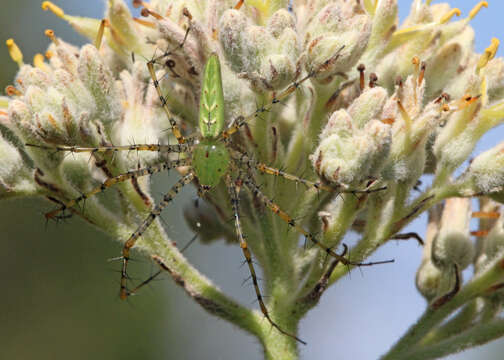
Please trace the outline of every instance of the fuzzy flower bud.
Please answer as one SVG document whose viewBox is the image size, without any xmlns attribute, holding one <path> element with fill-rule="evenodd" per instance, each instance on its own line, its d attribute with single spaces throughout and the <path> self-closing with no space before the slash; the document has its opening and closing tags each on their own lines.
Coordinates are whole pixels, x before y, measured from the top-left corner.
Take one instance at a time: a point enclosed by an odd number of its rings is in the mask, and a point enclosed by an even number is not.
<svg viewBox="0 0 504 360">
<path fill-rule="evenodd" d="M 465 184 L 462 186 L 475 193 L 486 193 L 494 191 L 504 186 L 504 143 L 501 143 L 493 148 L 484 152 L 476 157 L 472 162 L 467 172 L 465 173 L 460 181 Z"/>
<path fill-rule="evenodd" d="M 228 10 L 223 15 L 220 21 L 221 30 L 219 38 L 224 50 L 225 55 L 229 62 L 233 71 L 238 72 L 240 76 L 251 81 L 253 86 L 270 90 L 283 88 L 292 80 L 296 71 L 297 45 L 297 37 L 292 27 L 293 23 L 292 16 L 284 10 L 280 10 L 272 16 L 267 27 L 253 25 L 242 13 L 236 10 Z"/>
<path fill-rule="evenodd" d="M 504 213 L 501 213 L 499 218 L 497 220 L 493 225 L 484 240 L 485 246 L 485 254 L 487 258 L 491 259 L 504 250 Z"/>
<path fill-rule="evenodd" d="M 429 302 L 440 294 L 441 284 L 443 280 L 443 274 L 441 269 L 433 264 L 431 260 L 422 262 L 417 272 L 416 279 L 416 286 L 421 295 L 425 297 Z"/>
<path fill-rule="evenodd" d="M 464 198 L 453 198 L 446 200 L 444 207 L 439 230 L 433 242 L 432 249 L 432 260 L 437 267 L 444 268 L 448 268 L 455 264 L 457 265 L 459 270 L 465 269 L 473 260 L 475 252 L 474 246 L 470 238 L 469 227 L 471 216 L 471 200 Z"/>
<path fill-rule="evenodd" d="M 0 159 L 2 159 L 0 170 L 0 198 L 19 195 L 30 195 L 36 193 L 36 187 L 32 175 L 34 163 L 24 150 L 22 142 L 9 127 L 7 114 L 0 110 Z"/>
<path fill-rule="evenodd" d="M 296 0 L 211 0 L 207 1 L 171 0 L 134 1 L 134 7 L 143 7 L 140 18 L 134 18 L 123 0 L 108 0 L 104 20 L 71 16 L 47 0 L 41 6 L 68 22 L 93 43 L 77 48 L 58 38 L 51 29 L 45 32 L 52 44 L 29 65 L 15 42 L 9 38 L 6 49 L 19 67 L 17 78 L 5 89 L 9 99 L 0 98 L 0 198 L 29 195 L 43 196 L 54 203 L 47 219 L 67 218 L 67 212 L 80 216 L 127 244 L 123 250 L 121 297 L 126 299 L 131 284 L 125 273 L 131 247 L 141 247 L 172 274 L 187 293 L 212 312 L 251 330 L 265 347 L 281 345 L 282 351 L 294 351 L 296 321 L 318 302 L 323 291 L 353 267 L 371 264 L 365 259 L 390 239 L 422 238 L 405 227 L 429 208 L 429 229 L 416 285 L 433 307 L 449 302 L 464 285 L 459 273 L 473 261 L 483 269 L 502 247 L 502 220 L 477 231 L 470 232 L 471 198 L 448 199 L 452 196 L 504 196 L 504 143 L 478 156 L 463 175 L 456 177 L 453 172 L 467 160 L 481 136 L 504 119 L 504 64 L 495 57 L 499 43 L 495 38 L 482 55 L 473 51 L 474 33 L 468 24 L 487 3 L 481 1 L 464 19 L 459 9 L 427 0 L 414 0 L 409 17 L 399 25 L 397 0 Z M 250 268 L 262 315 L 244 308 L 223 296 L 187 262 L 162 231 L 158 213 L 182 190 L 202 182 L 204 177 L 212 179 L 212 189 L 201 189 L 203 207 L 185 213 L 205 243 L 222 237 L 236 245 L 237 235 Z M 155 208 L 150 195 L 149 176 L 173 168 L 183 176 Z M 251 258 L 261 264 L 272 299 L 263 303 Z M 349 230 L 357 230 L 360 239 L 349 249 L 341 242 Z M 299 251 L 299 232 L 316 245 L 310 252 Z M 208 151 L 202 153 L 203 145 L 220 151 L 217 159 Z M 425 186 L 424 174 L 435 174 L 432 183 Z M 282 251 L 274 255 L 272 244 L 282 244 Z M 424 346 L 411 346 L 408 351 L 426 350 Z M 470 235 L 480 237 L 474 247 Z M 420 329 L 436 335 L 438 329 Z M 327 255 L 338 261 L 321 261 Z M 284 226 L 296 231 L 276 231 Z M 234 214 L 234 225 L 226 222 Z"/>
<path fill-rule="evenodd" d="M 391 137 L 391 127 L 376 120 L 369 121 L 361 129 L 345 110 L 339 110 L 332 115 L 321 135 L 321 142 L 311 159 L 318 173 L 327 180 L 336 183 L 342 183 L 353 187 L 361 186 L 364 181 L 378 176 L 385 158 L 386 158 L 390 147 Z"/>
<path fill-rule="evenodd" d="M 305 38 L 307 61 L 307 69 L 314 69 L 318 67 L 328 59 L 334 56 L 340 48 L 345 47 L 337 61 L 326 68 L 321 77 L 325 74 L 331 75 L 337 73 L 343 73 L 348 71 L 354 67 L 366 48 L 368 40 L 371 34 L 371 22 L 369 16 L 361 12 L 355 11 L 354 4 L 344 3 L 334 3 L 328 5 L 321 9 L 318 13 L 311 21 L 307 28 Z"/>
</svg>

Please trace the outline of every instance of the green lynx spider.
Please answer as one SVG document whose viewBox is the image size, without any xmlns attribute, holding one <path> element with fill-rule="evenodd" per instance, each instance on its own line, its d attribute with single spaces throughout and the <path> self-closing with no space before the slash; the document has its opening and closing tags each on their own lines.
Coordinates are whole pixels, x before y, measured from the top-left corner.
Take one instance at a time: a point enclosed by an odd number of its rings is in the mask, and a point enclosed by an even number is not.
<svg viewBox="0 0 504 360">
<path fill-rule="evenodd" d="M 175 119 L 160 88 L 154 65 L 172 53 L 168 51 L 162 55 L 153 59 L 146 64 L 165 113 L 170 122 L 172 134 L 177 140 L 179 144 L 169 145 L 141 144 L 121 146 L 83 147 L 72 146 L 38 147 L 66 152 L 114 153 L 118 151 L 150 151 L 180 154 L 179 160 L 168 160 L 162 163 L 134 170 L 107 179 L 99 186 L 77 198 L 64 203 L 58 208 L 46 214 L 46 218 L 57 218 L 59 213 L 66 209 L 71 209 L 76 205 L 118 183 L 183 166 L 190 170 L 168 191 L 139 226 L 124 243 L 121 257 L 122 261 L 120 288 L 120 298 L 125 299 L 154 277 L 154 275 L 131 291 L 127 287 L 127 266 L 130 259 L 130 249 L 134 247 L 136 242 L 167 205 L 172 201 L 185 185 L 194 181 L 199 187 L 199 194 L 202 195 L 216 186 L 224 179 L 231 201 L 236 234 L 250 273 L 261 312 L 271 325 L 284 335 L 291 337 L 304 344 L 302 340 L 284 330 L 272 319 L 263 299 L 249 248 L 243 232 L 240 217 L 240 189 L 245 187 L 262 203 L 291 227 L 317 246 L 329 256 L 348 266 L 368 266 L 390 262 L 394 260 L 364 263 L 352 262 L 345 257 L 346 249 L 341 255 L 325 246 L 311 233 L 303 228 L 294 218 L 289 215 L 263 193 L 248 172 L 255 171 L 301 183 L 309 188 L 341 193 L 370 193 L 384 189 L 349 190 L 340 186 L 332 187 L 321 182 L 312 182 L 256 161 L 247 154 L 234 147 L 231 138 L 240 128 L 288 97 L 303 83 L 337 60 L 339 56 L 339 52 L 303 77 L 272 98 L 269 104 L 258 108 L 250 115 L 238 118 L 226 127 L 224 112 L 224 99 L 221 75 L 221 65 L 217 54 L 212 54 L 207 60 L 202 81 L 199 112 L 199 134 L 185 137 Z M 153 257 L 163 270 L 167 268 L 158 257 Z"/>
</svg>

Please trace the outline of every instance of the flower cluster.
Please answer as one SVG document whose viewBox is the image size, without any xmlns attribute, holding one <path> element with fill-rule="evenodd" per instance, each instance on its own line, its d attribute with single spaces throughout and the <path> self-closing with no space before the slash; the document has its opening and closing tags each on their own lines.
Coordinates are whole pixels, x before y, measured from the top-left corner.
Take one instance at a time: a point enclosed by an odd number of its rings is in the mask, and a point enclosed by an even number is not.
<svg viewBox="0 0 504 360">
<path fill-rule="evenodd" d="M 133 17 L 123 0 L 110 0 L 103 20 L 71 16 L 47 0 L 41 6 L 55 14 L 93 42 L 78 49 L 47 30 L 51 43 L 44 55 L 36 55 L 32 65 L 24 63 L 22 52 L 11 38 L 6 42 L 11 58 L 20 65 L 14 84 L 0 100 L 0 197 L 42 196 L 78 215 L 123 242 L 153 205 L 146 176 L 117 185 L 117 191 L 88 199 L 85 210 L 70 202 L 110 180 L 106 180 L 135 169 L 174 158 L 157 152 L 81 152 L 77 148 L 173 143 L 171 121 L 176 121 L 186 135 L 196 132 L 201 78 L 207 59 L 216 53 L 221 61 L 226 115 L 229 125 L 245 121 L 230 142 L 255 160 L 284 170 L 268 170 L 270 175 L 304 172 L 306 180 L 288 175 L 309 187 L 295 198 L 296 184 L 286 183 L 276 187 L 274 176 L 264 180 L 262 190 L 276 201 L 267 205 L 257 191 L 245 199 L 243 225 L 255 257 L 264 269 L 266 291 L 273 299 L 268 305 L 272 318 L 290 333 L 295 333 L 299 319 L 317 303 L 324 290 L 344 275 L 351 267 L 325 261 L 323 251 L 301 251 L 297 233 L 280 230 L 291 225 L 304 234 L 331 249 L 341 244 L 348 231 L 357 230 L 361 239 L 353 246 L 349 265 L 360 263 L 389 239 L 421 238 L 402 229 L 429 207 L 429 223 L 423 261 L 417 275 L 417 287 L 429 302 L 424 322 L 403 337 L 386 357 L 417 355 L 435 348 L 439 356 L 471 346 L 471 342 L 447 325 L 437 327 L 448 315 L 462 307 L 473 315 L 464 319 L 468 333 L 483 318 L 496 322 L 497 311 L 491 312 L 472 305 L 477 297 L 502 305 L 503 226 L 499 203 L 504 199 L 504 154 L 503 143 L 476 157 L 459 176 L 454 172 L 467 161 L 481 136 L 504 120 L 504 60 L 495 57 L 500 42 L 495 38 L 483 54 L 473 52 L 474 33 L 469 23 L 488 2 L 479 1 L 467 17 L 457 20 L 460 10 L 441 4 L 413 0 L 410 15 L 399 26 L 397 0 L 356 1 L 330 0 L 171 0 L 133 1 L 134 7 L 142 7 L 140 18 Z M 164 261 L 175 280 L 204 308 L 238 325 L 260 338 L 269 358 L 295 358 L 298 352 L 291 338 L 270 334 L 256 313 L 234 303 L 190 265 L 168 239 L 158 221 L 138 242 L 146 253 Z M 202 237 L 207 240 L 224 237 L 233 242 L 235 236 L 227 221 L 233 210 L 224 188 L 218 188 L 207 197 L 208 206 L 187 213 L 187 219 L 197 219 L 207 231 Z M 501 330 L 483 329 L 482 343 L 504 333 L 501 323 L 491 323 Z M 461 271 L 473 263 L 475 278 L 463 286 Z M 479 231 L 470 231 L 470 218 L 476 214 L 482 219 Z M 479 211 L 471 211 L 471 197 L 481 196 Z M 418 186 L 429 174 L 434 178 L 423 191 Z M 455 347 L 434 348 L 442 341 L 453 341 Z M 145 62 L 155 64 L 156 80 Z M 174 115 L 175 120 L 167 118 L 162 104 Z M 276 214 L 264 216 L 267 206 Z M 164 93 L 161 100 L 155 86 Z"/>
</svg>

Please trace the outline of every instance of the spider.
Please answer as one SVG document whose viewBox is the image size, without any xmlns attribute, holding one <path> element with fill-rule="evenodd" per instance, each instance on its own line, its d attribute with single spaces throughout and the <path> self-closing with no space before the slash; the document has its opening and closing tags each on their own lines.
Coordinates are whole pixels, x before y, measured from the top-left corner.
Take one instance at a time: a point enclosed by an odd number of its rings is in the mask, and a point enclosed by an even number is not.
<svg viewBox="0 0 504 360">
<path fill-rule="evenodd" d="M 365 190 L 350 190 L 341 185 L 329 185 L 320 181 L 310 181 L 258 161 L 244 151 L 233 141 L 233 137 L 239 130 L 270 109 L 285 100 L 298 89 L 301 85 L 338 60 L 342 47 L 330 58 L 298 80 L 293 81 L 287 88 L 272 97 L 268 104 L 257 108 L 254 112 L 246 116 L 240 116 L 230 123 L 226 122 L 220 60 L 216 53 L 211 54 L 208 58 L 203 72 L 199 110 L 199 132 L 189 136 L 184 135 L 163 94 L 154 66 L 172 54 L 170 50 L 148 61 L 147 68 L 165 114 L 171 125 L 171 132 L 178 143 L 173 145 L 145 144 L 91 147 L 26 145 L 58 151 L 76 153 L 82 152 L 114 154 L 119 151 L 150 151 L 179 155 L 178 160 L 165 160 L 158 164 L 148 166 L 110 177 L 97 187 L 68 202 L 56 201 L 61 206 L 45 215 L 49 219 L 57 219 L 63 216 L 59 214 L 66 209 L 70 210 L 90 197 L 102 192 L 115 184 L 175 168 L 185 167 L 184 174 L 151 210 L 149 214 L 124 243 L 121 256 L 122 262 L 120 286 L 120 298 L 125 299 L 160 273 L 159 271 L 134 289 L 130 290 L 127 286 L 128 279 L 127 270 L 131 250 L 141 236 L 186 185 L 193 182 L 198 186 L 198 195 L 203 198 L 221 183 L 225 183 L 231 205 L 236 236 L 249 270 L 261 312 L 270 324 L 281 333 L 305 344 L 303 340 L 283 329 L 273 320 L 263 299 L 251 253 L 242 228 L 240 205 L 240 193 L 243 188 L 248 189 L 252 196 L 292 228 L 335 260 L 334 266 L 338 261 L 347 266 L 368 266 L 390 262 L 394 260 L 363 263 L 350 261 L 345 255 L 347 249 L 346 245 L 343 253 L 339 254 L 319 241 L 316 236 L 305 228 L 264 193 L 254 179 L 254 174 L 258 173 L 278 177 L 301 184 L 311 189 L 340 193 L 372 193 L 385 188 L 371 189 L 369 184 Z M 168 269 L 157 256 L 152 257 L 162 269 Z M 188 27 L 184 40 L 178 47 L 182 47 L 189 32 Z"/>
</svg>

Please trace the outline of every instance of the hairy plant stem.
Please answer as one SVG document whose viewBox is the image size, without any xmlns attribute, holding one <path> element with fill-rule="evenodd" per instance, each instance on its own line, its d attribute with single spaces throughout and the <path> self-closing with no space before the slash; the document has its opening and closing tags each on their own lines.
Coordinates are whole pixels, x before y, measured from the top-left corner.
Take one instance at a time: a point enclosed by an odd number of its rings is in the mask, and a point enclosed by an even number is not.
<svg viewBox="0 0 504 360">
<path fill-rule="evenodd" d="M 429 307 L 415 325 L 411 327 L 408 331 L 392 348 L 381 360 L 386 360 L 408 358 L 420 358 L 413 355 L 417 349 L 422 350 L 418 346 L 424 337 L 430 332 L 448 316 L 456 310 L 493 286 L 504 281 L 504 260 L 497 261 L 482 274 L 476 277 L 466 285 L 449 301 L 439 308 Z M 470 339 L 464 333 L 452 340 L 445 340 L 451 343 L 450 349 L 444 346 L 440 346 L 432 345 L 431 349 L 438 348 L 439 353 L 434 357 L 432 353 L 428 358 L 435 357 L 439 357 L 447 354 L 453 352 L 453 346 L 456 345 L 460 347 Z M 491 329 L 486 329 L 493 333 L 496 329 L 490 324 Z M 488 341 L 488 333 L 481 338 Z M 482 325 L 478 327 L 484 328 L 487 325 Z M 499 337 L 504 331 L 502 328 Z M 467 331 L 473 333 L 472 329 Z M 496 330 L 500 330 L 499 325 Z"/>
</svg>

